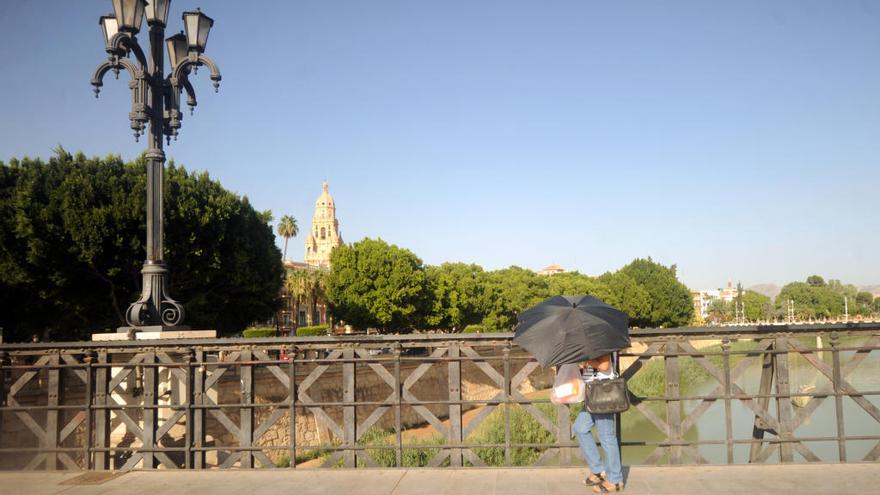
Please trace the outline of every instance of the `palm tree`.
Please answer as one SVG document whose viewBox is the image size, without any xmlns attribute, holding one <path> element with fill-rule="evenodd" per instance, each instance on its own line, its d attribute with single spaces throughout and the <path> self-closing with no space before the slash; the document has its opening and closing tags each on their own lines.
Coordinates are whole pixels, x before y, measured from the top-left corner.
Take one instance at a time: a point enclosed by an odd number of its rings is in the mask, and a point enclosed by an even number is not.
<svg viewBox="0 0 880 495">
<path fill-rule="evenodd" d="M 298 234 L 298 228 L 296 219 L 289 215 L 284 215 L 281 219 L 277 227 L 279 235 L 285 238 L 283 259 L 286 259 L 286 252 L 289 238 L 294 237 Z"/>
<path fill-rule="evenodd" d="M 314 325 L 320 324 L 320 321 L 314 321 L 314 314 L 318 308 L 318 301 L 325 301 L 325 280 L 326 274 L 321 268 L 310 272 L 307 279 L 308 281 L 308 290 L 310 302 L 310 317 L 312 321 L 311 324 Z"/>
<path fill-rule="evenodd" d="M 293 270 L 288 272 L 285 281 L 285 287 L 289 300 L 289 306 L 292 317 L 296 325 L 299 326 L 298 312 L 308 294 L 308 289 L 306 281 L 307 272 L 300 270 Z"/>
</svg>

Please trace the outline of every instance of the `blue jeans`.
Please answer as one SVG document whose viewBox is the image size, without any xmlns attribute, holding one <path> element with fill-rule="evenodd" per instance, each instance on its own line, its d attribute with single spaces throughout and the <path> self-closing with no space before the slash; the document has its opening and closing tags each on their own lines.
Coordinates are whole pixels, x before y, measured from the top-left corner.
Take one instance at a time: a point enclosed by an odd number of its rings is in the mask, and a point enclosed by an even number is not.
<svg viewBox="0 0 880 495">
<path fill-rule="evenodd" d="M 616 484 L 623 482 L 622 470 L 619 447 L 616 435 L 615 423 L 613 414 L 592 414 L 586 411 L 581 411 L 577 417 L 573 426 L 573 430 L 585 458 L 592 473 L 598 474 L 604 470 L 608 481 Z M 594 423 L 598 430 L 598 436 L 605 454 L 605 463 L 603 468 L 599 452 L 593 438 L 592 431 Z"/>
</svg>

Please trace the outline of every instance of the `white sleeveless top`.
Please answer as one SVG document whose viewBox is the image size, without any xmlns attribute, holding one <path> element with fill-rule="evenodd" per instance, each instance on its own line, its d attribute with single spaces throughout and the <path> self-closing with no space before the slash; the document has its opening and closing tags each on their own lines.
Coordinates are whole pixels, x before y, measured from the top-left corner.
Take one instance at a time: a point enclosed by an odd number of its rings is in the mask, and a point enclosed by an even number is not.
<svg viewBox="0 0 880 495">
<path fill-rule="evenodd" d="M 588 366 L 581 369 L 581 374 L 583 379 L 586 384 L 595 380 L 600 380 L 616 378 L 618 376 L 611 367 L 607 372 L 603 372 Z"/>
</svg>

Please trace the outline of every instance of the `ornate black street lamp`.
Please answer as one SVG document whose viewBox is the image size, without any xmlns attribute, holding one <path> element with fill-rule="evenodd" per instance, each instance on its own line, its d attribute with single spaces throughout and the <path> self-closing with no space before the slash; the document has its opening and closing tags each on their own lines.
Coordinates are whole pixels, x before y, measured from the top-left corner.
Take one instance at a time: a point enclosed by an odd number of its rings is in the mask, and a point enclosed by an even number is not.
<svg viewBox="0 0 880 495">
<path fill-rule="evenodd" d="M 167 288 L 168 271 L 163 260 L 163 177 L 165 156 L 163 150 L 163 136 L 169 143 L 172 137 L 176 140 L 181 124 L 180 99 L 182 91 L 186 91 L 191 114 L 197 102 L 189 77 L 201 65 L 207 66 L 216 92 L 222 77 L 215 63 L 203 54 L 213 20 L 198 10 L 183 12 L 183 21 L 186 34 L 182 33 L 163 39 L 171 0 L 112 0 L 113 14 L 102 16 L 99 21 L 104 35 L 108 59 L 96 69 L 91 81 L 97 98 L 105 74 L 112 70 L 118 79 L 119 70 L 126 70 L 130 76 L 129 86 L 132 92 L 132 103 L 129 117 L 136 142 L 149 122 L 146 157 L 147 161 L 147 256 L 143 268 L 143 290 L 138 300 L 130 305 L 126 313 L 126 321 L 135 331 L 150 331 L 180 329 L 185 315 L 183 306 L 169 296 Z M 136 38 L 145 16 L 149 27 L 149 53 L 145 54 Z M 164 53 L 166 45 L 171 66 L 169 75 L 164 74 Z"/>
</svg>

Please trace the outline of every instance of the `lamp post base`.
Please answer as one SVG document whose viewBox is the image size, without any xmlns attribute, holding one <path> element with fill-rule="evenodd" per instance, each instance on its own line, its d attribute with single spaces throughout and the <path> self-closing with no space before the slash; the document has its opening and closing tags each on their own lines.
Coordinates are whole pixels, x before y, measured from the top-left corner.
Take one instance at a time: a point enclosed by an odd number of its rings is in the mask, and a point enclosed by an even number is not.
<svg viewBox="0 0 880 495">
<path fill-rule="evenodd" d="M 146 261 L 141 272 L 143 276 L 143 286 L 141 296 L 138 300 L 130 305 L 126 313 L 126 321 L 129 327 L 120 327 L 120 332 L 129 332 L 128 328 L 142 331 L 149 328 L 157 331 L 180 328 L 185 315 L 183 306 L 168 295 L 167 282 L 168 270 L 162 261 Z"/>
</svg>

